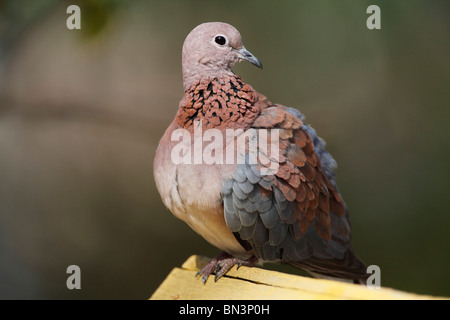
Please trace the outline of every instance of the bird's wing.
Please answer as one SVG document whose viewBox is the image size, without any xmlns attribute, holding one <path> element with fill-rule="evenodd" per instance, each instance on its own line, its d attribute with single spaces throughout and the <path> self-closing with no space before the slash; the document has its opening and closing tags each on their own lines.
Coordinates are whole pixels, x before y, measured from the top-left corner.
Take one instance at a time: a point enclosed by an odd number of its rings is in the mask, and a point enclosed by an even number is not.
<svg viewBox="0 0 450 320">
<path fill-rule="evenodd" d="M 246 163 L 237 165 L 233 178 L 224 181 L 222 189 L 225 219 L 228 227 L 243 246 L 249 250 L 253 250 L 258 258 L 267 261 L 284 261 L 318 274 L 343 278 L 358 279 L 364 277 L 366 270 L 364 264 L 356 257 L 351 246 L 350 223 L 345 205 L 335 185 L 333 170 L 336 164 L 325 148 L 324 142 L 317 136 L 312 128 L 302 123 L 302 116 L 297 110 L 278 105 L 266 105 L 252 125 L 253 130 L 268 129 L 268 134 L 272 134 L 272 129 L 278 129 L 279 139 L 279 155 L 276 160 L 270 153 L 270 146 L 263 148 L 259 145 L 257 162 L 253 163 L 246 157 Z M 269 166 L 263 157 L 279 164 L 275 174 L 264 174 L 264 170 Z"/>
</svg>

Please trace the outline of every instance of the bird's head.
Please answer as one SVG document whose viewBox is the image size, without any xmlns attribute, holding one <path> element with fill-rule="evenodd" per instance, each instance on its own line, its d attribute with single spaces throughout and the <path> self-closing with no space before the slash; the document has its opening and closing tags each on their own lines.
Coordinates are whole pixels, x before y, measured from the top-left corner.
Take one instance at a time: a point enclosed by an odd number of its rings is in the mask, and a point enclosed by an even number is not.
<svg viewBox="0 0 450 320">
<path fill-rule="evenodd" d="M 184 87 L 187 91 L 196 81 L 208 78 L 220 77 L 234 74 L 231 70 L 235 63 L 242 60 L 245 60 L 262 69 L 262 62 L 257 58 L 244 47 L 241 36 L 238 30 L 229 24 L 220 22 L 209 22 L 200 25 L 193 29 L 185 39 L 182 52 L 182 60 Z"/>
</svg>

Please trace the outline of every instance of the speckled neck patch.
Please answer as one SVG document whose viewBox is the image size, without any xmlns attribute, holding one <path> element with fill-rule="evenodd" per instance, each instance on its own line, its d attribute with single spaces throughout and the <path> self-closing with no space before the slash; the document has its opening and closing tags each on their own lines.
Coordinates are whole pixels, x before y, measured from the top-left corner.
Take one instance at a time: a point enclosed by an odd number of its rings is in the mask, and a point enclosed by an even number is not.
<svg viewBox="0 0 450 320">
<path fill-rule="evenodd" d="M 260 112 L 260 109 L 256 103 L 257 98 L 254 90 L 251 86 L 243 82 L 240 77 L 235 76 L 217 79 L 218 78 L 198 81 L 186 92 L 180 103 L 176 118 L 179 125 L 183 128 L 190 130 L 192 129 L 194 121 L 202 121 L 203 129 L 218 128 L 231 128 L 236 129 L 241 128 L 245 130 L 250 127 Z"/>
</svg>

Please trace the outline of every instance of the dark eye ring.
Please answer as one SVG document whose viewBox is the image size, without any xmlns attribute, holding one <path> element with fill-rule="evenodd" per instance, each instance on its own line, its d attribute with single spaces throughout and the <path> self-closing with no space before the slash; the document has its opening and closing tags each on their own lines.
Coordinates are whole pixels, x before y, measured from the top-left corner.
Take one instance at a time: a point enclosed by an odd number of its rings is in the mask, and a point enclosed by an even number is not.
<svg viewBox="0 0 450 320">
<path fill-rule="evenodd" d="M 215 38 L 215 42 L 220 45 L 224 45 L 226 43 L 226 39 L 225 37 L 218 35 L 220 36 L 216 36 Z"/>
</svg>

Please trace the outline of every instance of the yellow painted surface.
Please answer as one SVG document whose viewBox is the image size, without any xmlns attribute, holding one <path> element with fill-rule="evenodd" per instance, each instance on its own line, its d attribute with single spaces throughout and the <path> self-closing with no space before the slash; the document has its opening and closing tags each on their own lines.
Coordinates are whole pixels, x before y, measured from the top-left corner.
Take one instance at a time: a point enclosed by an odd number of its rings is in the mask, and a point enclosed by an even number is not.
<svg viewBox="0 0 450 320">
<path fill-rule="evenodd" d="M 163 300 L 181 299 L 185 300 L 210 299 L 238 300 L 243 299 L 257 300 L 278 299 L 396 299 L 448 299 L 404 292 L 388 288 L 370 289 L 365 286 L 329 280 L 317 279 L 288 274 L 256 268 L 241 267 L 237 271 L 235 266 L 223 277 L 214 283 L 214 276 L 210 276 L 207 282 L 203 284 L 200 278 L 195 277 L 196 272 L 208 262 L 208 258 L 193 255 L 179 268 L 174 268 L 160 286 L 153 294 L 150 299 Z"/>
</svg>

